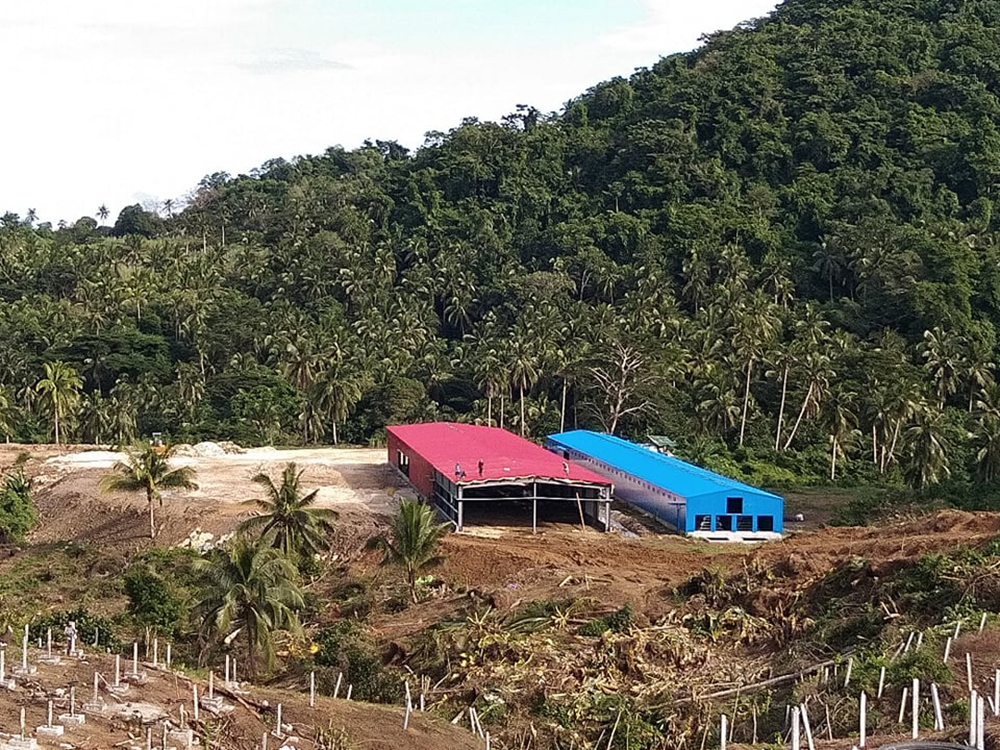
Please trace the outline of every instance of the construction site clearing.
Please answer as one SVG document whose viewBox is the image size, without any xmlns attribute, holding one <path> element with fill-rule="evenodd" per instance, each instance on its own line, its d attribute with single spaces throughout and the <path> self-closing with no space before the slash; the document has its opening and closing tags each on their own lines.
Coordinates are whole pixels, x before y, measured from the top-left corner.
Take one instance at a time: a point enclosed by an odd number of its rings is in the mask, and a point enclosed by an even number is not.
<svg viewBox="0 0 1000 750">
<path fill-rule="evenodd" d="M 793 602 L 850 560 L 866 560 L 874 576 L 910 565 L 924 556 L 987 543 L 1000 534 L 1000 515 L 944 511 L 875 528 L 817 526 L 827 509 L 813 497 L 787 496 L 787 517 L 805 510 L 806 522 L 787 525 L 785 539 L 760 545 L 710 544 L 663 531 L 647 520 L 616 509 L 620 530 L 609 535 L 579 524 L 572 514 L 545 520 L 533 536 L 517 516 L 506 526 L 500 518 L 445 537 L 442 546 L 443 563 L 432 572 L 446 593 L 396 613 L 377 612 L 370 625 L 380 640 L 405 654 L 408 640 L 467 608 L 471 597 L 497 613 L 514 612 L 531 601 L 586 599 L 605 612 L 628 604 L 644 626 L 678 617 L 677 589 L 702 575 L 751 577 L 750 571 L 777 571 L 759 579 L 753 594 L 758 614 L 779 623 Z M 176 461 L 196 468 L 198 490 L 164 493 L 156 546 L 212 544 L 252 514 L 257 488 L 250 479 L 260 471 L 275 475 L 291 460 L 304 470 L 303 485 L 319 489 L 319 504 L 339 513 L 331 554 L 357 576 L 376 574 L 379 559 L 365 548 L 366 539 L 385 529 L 401 497 L 415 497 L 397 472 L 385 462 L 385 450 L 352 448 L 248 449 L 206 443 L 181 450 Z M 150 545 L 144 498 L 101 493 L 98 482 L 122 455 L 83 446 L 0 446 L 0 467 L 22 466 L 32 480 L 41 523 L 23 550 L 9 550 L 0 563 L 0 577 L 23 556 L 56 543 L 98 544 L 110 570 Z M 415 717 L 405 731 L 403 706 L 373 705 L 318 696 L 310 709 L 305 681 L 273 688 L 251 687 L 248 696 L 222 694 L 235 708 L 213 725 L 227 748 L 259 748 L 274 722 L 273 707 L 282 702 L 288 722 L 302 731 L 297 747 L 312 748 L 320 730 L 349 729 L 353 747 L 439 749 L 484 746 L 468 727 L 450 723 L 450 718 L 430 712 Z M 22 707 L 29 729 L 46 725 L 47 701 L 54 701 L 56 714 L 64 713 L 70 686 L 82 702 L 92 688 L 94 674 L 114 675 L 114 655 L 85 651 L 84 657 L 43 666 L 0 693 L 0 734 L 16 738 Z M 686 659 L 700 660 L 681 689 L 693 696 L 708 696 L 780 675 L 778 663 L 790 656 L 753 649 L 723 661 L 710 650 Z M 193 683 L 207 690 L 205 672 L 155 669 L 144 659 L 149 680 L 135 688 L 127 700 L 155 706 L 179 728 L 183 704 L 190 722 Z M 145 747 L 145 730 L 121 713 L 109 713 L 63 735 L 60 746 L 86 748 Z M 1000 640 L 992 629 L 955 648 L 973 648 L 981 672 L 992 678 L 992 666 L 1000 656 Z M 31 603 L 40 612 L 65 609 L 88 583 L 63 581 Z M 539 649 L 537 681 L 548 684 L 572 662 L 554 651 L 549 664 Z M 600 678 L 563 674 L 556 696 Z M 900 733 L 869 737 L 869 748 L 908 736 L 901 726 Z M 816 738 L 816 747 L 849 747 L 843 742 Z M 24 619 L 21 613 L 7 612 L 8 619 Z M 986 730 L 991 735 L 995 720 L 990 716 Z M 272 737 L 272 747 L 281 747 L 281 738 Z M 32 661 L 42 653 L 33 647 Z"/>
</svg>

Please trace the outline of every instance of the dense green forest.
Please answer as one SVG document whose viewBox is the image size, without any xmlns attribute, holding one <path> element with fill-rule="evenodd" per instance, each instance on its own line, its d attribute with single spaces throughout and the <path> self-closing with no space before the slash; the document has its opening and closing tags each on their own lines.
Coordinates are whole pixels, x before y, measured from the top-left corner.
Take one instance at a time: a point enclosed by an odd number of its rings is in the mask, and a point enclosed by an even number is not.
<svg viewBox="0 0 1000 750">
<path fill-rule="evenodd" d="M 1000 4 L 987 0 L 790 0 L 770 16 L 709 37 L 699 49 L 595 86 L 551 116 L 525 106 L 498 123 L 467 120 L 448 132 L 432 132 L 413 154 L 392 141 L 265 164 L 248 175 L 211 174 L 186 201 L 168 201 L 156 212 L 128 206 L 111 226 L 106 211 L 57 228 L 8 212 L 0 228 L 0 431 L 14 440 L 120 442 L 161 430 L 175 440 L 232 439 L 244 443 L 379 442 L 386 422 L 435 418 L 489 421 L 534 437 L 577 424 L 639 437 L 661 432 L 678 439 L 688 457 L 765 482 L 903 481 L 920 488 L 946 479 L 993 481 L 1000 473 L 1000 387 L 995 382 L 1000 312 L 1000 248 L 994 211 L 1000 179 Z"/>
</svg>

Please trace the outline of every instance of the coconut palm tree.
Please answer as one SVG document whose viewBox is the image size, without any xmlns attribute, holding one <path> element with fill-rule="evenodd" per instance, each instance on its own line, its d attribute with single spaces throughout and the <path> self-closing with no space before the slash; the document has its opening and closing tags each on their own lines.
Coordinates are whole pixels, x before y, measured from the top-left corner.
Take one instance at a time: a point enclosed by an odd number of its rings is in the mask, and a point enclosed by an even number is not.
<svg viewBox="0 0 1000 750">
<path fill-rule="evenodd" d="M 448 529 L 448 523 L 440 524 L 436 522 L 434 512 L 429 506 L 421 502 L 411 501 L 403 501 L 392 523 L 390 534 L 369 539 L 368 548 L 379 549 L 384 553 L 383 564 L 400 566 L 404 569 L 413 602 L 417 602 L 417 577 L 420 572 L 441 562 L 442 558 L 437 553 L 439 542 Z"/>
<path fill-rule="evenodd" d="M 266 667 L 270 668 L 274 661 L 274 633 L 279 630 L 286 630 L 296 634 L 302 631 L 296 611 L 304 605 L 302 592 L 297 583 L 295 565 L 278 550 L 263 540 L 252 541 L 240 536 L 227 548 L 215 548 L 199 564 L 207 579 L 205 594 L 195 608 L 195 614 L 203 621 L 207 639 L 229 642 L 241 638 L 246 651 L 246 660 L 251 680 L 255 680 L 258 673 L 258 657 L 262 656 Z"/>
<path fill-rule="evenodd" d="M 845 386 L 840 385 L 831 389 L 821 409 L 821 418 L 829 434 L 831 449 L 830 477 L 831 481 L 836 480 L 837 459 L 845 457 L 845 447 L 855 434 L 858 421 L 855 406 L 857 394 Z"/>
<path fill-rule="evenodd" d="M 966 368 L 967 362 L 961 350 L 962 338 L 937 326 L 932 330 L 924 331 L 923 340 L 918 346 L 919 354 L 925 362 L 924 367 L 931 376 L 934 382 L 939 401 L 939 408 L 943 409 L 947 398 L 957 391 L 962 374 Z"/>
<path fill-rule="evenodd" d="M 55 443 L 59 446 L 61 438 L 61 428 L 63 420 L 75 407 L 79 400 L 79 391 L 82 386 L 82 382 L 78 374 L 73 367 L 62 361 L 53 361 L 44 364 L 45 377 L 36 384 L 35 390 L 43 395 L 43 399 L 48 402 L 52 414 Z"/>
<path fill-rule="evenodd" d="M 977 422 L 973 431 L 975 443 L 977 447 L 977 475 L 983 482 L 992 482 L 1000 476 L 1000 419 L 995 413 L 984 413 Z"/>
<path fill-rule="evenodd" d="M 288 556 L 316 554 L 325 544 L 324 534 L 332 530 L 332 521 L 338 516 L 334 510 L 315 507 L 319 488 L 304 494 L 301 489 L 301 477 L 305 470 L 298 470 L 295 462 L 289 462 L 282 472 L 280 485 L 276 485 L 266 473 L 259 473 L 251 480 L 265 489 L 266 497 L 255 501 L 262 513 L 243 522 L 238 529 L 242 532 L 259 531 L 259 536 L 272 539 L 272 545 Z"/>
<path fill-rule="evenodd" d="M 116 462 L 111 473 L 101 477 L 101 489 L 106 492 L 145 492 L 149 512 L 150 538 L 155 538 L 156 532 L 154 509 L 154 499 L 162 506 L 162 489 L 198 489 L 194 479 L 197 473 L 193 467 L 183 467 L 171 468 L 169 462 L 174 450 L 172 445 L 159 450 L 146 443 L 140 443 L 129 450 L 125 461 Z"/>
<path fill-rule="evenodd" d="M 801 360 L 803 372 L 807 386 L 798 415 L 791 431 L 784 445 L 784 450 L 788 450 L 792 443 L 803 418 L 806 414 L 817 410 L 835 374 L 832 368 L 831 358 L 824 351 L 818 350 L 812 350 L 805 353 Z"/>
<path fill-rule="evenodd" d="M 751 395 L 751 380 L 754 366 L 769 342 L 774 338 L 780 324 L 770 302 L 762 291 L 758 290 L 741 309 L 736 312 L 735 322 L 730 332 L 737 351 L 744 360 L 745 381 L 743 391 L 739 436 L 739 445 L 743 445 Z"/>
<path fill-rule="evenodd" d="M 905 462 L 903 466 L 904 477 L 910 485 L 917 489 L 923 489 L 951 475 L 948 464 L 949 438 L 950 429 L 943 411 L 925 403 L 916 412 L 914 422 L 905 432 Z"/>
<path fill-rule="evenodd" d="M 513 385 L 518 389 L 520 405 L 520 433 L 523 437 L 526 433 L 525 406 L 525 392 L 533 386 L 540 377 L 539 364 L 539 343 L 529 323 L 522 323 L 511 331 L 507 353 L 509 365 L 509 372 Z"/>
<path fill-rule="evenodd" d="M 14 407 L 11 400 L 9 392 L 6 387 L 0 386 L 0 433 L 3 433 L 5 442 L 9 443 L 11 435 L 14 430 Z"/>
<path fill-rule="evenodd" d="M 100 220 L 102 222 L 106 221 L 110 214 L 108 209 L 105 204 L 101 204 L 97 210 L 97 216 Z"/>
</svg>

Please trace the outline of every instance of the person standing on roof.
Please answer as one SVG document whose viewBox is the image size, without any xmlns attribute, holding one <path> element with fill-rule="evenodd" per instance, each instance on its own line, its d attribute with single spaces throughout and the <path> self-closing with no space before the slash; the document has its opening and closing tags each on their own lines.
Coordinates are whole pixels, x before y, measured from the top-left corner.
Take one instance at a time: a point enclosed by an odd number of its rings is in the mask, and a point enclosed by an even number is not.
<svg viewBox="0 0 1000 750">
<path fill-rule="evenodd" d="M 478 473 L 481 478 L 483 476 L 484 466 L 484 462 L 481 458 L 478 462 Z"/>
</svg>

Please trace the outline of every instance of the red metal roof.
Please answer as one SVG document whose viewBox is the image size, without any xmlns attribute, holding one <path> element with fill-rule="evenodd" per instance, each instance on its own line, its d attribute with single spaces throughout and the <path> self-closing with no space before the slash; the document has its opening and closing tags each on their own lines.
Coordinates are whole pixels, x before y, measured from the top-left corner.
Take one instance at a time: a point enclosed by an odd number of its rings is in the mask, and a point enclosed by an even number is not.
<svg viewBox="0 0 1000 750">
<path fill-rule="evenodd" d="M 611 486 L 612 482 L 603 476 L 570 462 L 566 462 L 559 456 L 504 429 L 464 423 L 434 422 L 417 424 L 389 426 L 387 430 L 433 465 L 436 470 L 458 484 L 474 484 L 481 481 L 534 478 Z M 456 477 L 456 463 L 461 467 L 465 477 Z M 478 467 L 479 461 L 483 462 L 482 475 Z"/>
</svg>

